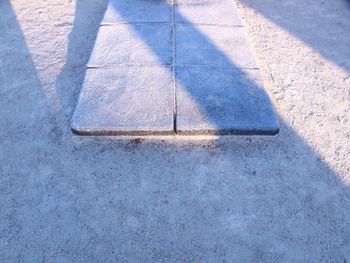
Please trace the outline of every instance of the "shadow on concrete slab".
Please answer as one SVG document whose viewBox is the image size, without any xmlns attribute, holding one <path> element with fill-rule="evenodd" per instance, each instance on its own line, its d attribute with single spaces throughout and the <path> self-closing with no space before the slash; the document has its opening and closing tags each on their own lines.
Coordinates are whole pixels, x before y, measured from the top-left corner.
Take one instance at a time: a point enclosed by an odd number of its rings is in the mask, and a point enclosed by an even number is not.
<svg viewBox="0 0 350 263">
<path fill-rule="evenodd" d="M 6 262 L 42 262 L 46 261 L 79 262 L 308 262 L 349 262 L 350 202 L 349 188 L 315 150 L 288 125 L 281 120 L 281 131 L 279 136 L 266 138 L 256 137 L 237 137 L 209 142 L 160 142 L 138 140 L 127 142 L 102 139 L 71 139 L 67 144 L 53 145 L 42 144 L 50 135 L 41 132 L 44 126 L 40 123 L 51 115 L 45 102 L 43 91 L 26 42 L 9 1 L 1 1 L 0 6 L 0 37 L 4 36 L 1 53 L 0 140 L 0 231 L 1 235 L 0 258 Z M 71 59 L 60 78 L 60 82 L 68 83 L 61 98 L 62 105 L 69 105 L 80 90 L 85 71 L 84 63 L 75 66 L 75 61 Z M 86 28 L 75 32 L 76 37 L 70 38 L 68 59 L 81 51 L 91 49 L 94 41 L 80 41 L 98 32 L 96 27 L 85 27 L 79 18 L 74 26 Z M 61 129 L 69 130 L 68 123 L 58 123 Z M 101 14 L 92 8 L 88 13 L 92 16 Z M 17 70 L 18 75 L 12 78 L 10 72 Z M 86 62 L 90 54 L 83 58 L 75 58 Z M 45 122 L 46 126 L 53 128 L 53 123 Z M 85 5 L 76 5 L 84 11 Z"/>
<path fill-rule="evenodd" d="M 63 104 L 62 107 L 69 109 L 69 116 L 66 117 L 70 119 L 72 113 L 76 103 L 76 100 L 81 89 L 74 87 L 80 87 L 82 86 L 87 64 L 95 42 L 96 36 L 108 2 L 108 0 L 97 1 L 91 0 L 90 1 L 78 0 L 76 2 L 76 6 L 73 27 L 69 34 L 69 36 L 66 61 L 64 66 L 56 80 L 56 90 Z"/>
<path fill-rule="evenodd" d="M 176 35 L 174 57 L 179 63 L 175 64 L 175 70 L 168 70 L 170 75 L 176 75 L 175 102 L 174 116 L 175 122 L 175 132 L 182 134 L 217 134 L 221 135 L 230 134 L 276 134 L 278 130 L 278 121 L 269 98 L 262 86 L 261 78 L 256 67 L 255 61 L 247 43 L 246 33 L 241 26 L 228 28 L 219 26 L 207 25 L 195 25 L 178 12 L 175 17 L 182 23 L 177 23 L 173 35 Z M 169 65 L 168 56 L 164 56 L 163 46 L 158 44 L 158 40 L 149 36 L 149 30 L 145 30 L 145 25 L 141 26 L 135 18 L 135 14 L 117 1 L 111 1 L 109 8 L 114 9 L 124 22 L 132 22 L 128 25 L 136 34 L 149 48 L 151 53 L 156 56 L 156 60 Z M 231 41 L 237 53 L 224 54 L 226 50 L 221 50 L 213 40 L 201 31 L 209 31 L 207 33 L 217 41 L 218 36 L 222 44 Z M 107 25 L 100 28 L 108 27 L 109 35 L 114 28 L 116 35 L 119 28 L 112 25 Z M 171 22 L 166 25 L 152 25 L 152 27 L 162 27 L 167 26 L 172 27 Z M 110 135 L 114 131 L 106 131 L 105 135 Z M 221 40 L 222 36 L 228 34 L 227 39 Z M 98 134 L 103 135 L 103 129 Z M 164 10 L 171 10 L 171 6 Z M 221 35 L 214 31 L 220 31 Z M 164 0 L 162 4 L 167 5 Z"/>
<path fill-rule="evenodd" d="M 324 162 L 322 157 L 316 152 L 286 123 L 281 118 L 281 134 L 277 137 L 271 138 L 251 137 L 220 138 L 211 142 L 179 141 L 170 142 L 133 140 L 126 144 L 112 139 L 100 138 L 83 139 L 75 151 L 78 161 L 89 151 L 95 159 L 94 163 L 101 163 L 104 168 L 89 177 L 90 185 L 94 186 L 84 202 L 86 212 L 80 215 L 81 224 L 87 225 L 92 229 L 98 230 L 105 244 L 101 249 L 104 254 L 92 249 L 82 257 L 100 258 L 107 260 L 113 259 L 112 249 L 119 253 L 118 259 L 125 260 L 150 262 L 165 258 L 168 262 L 191 261 L 263 262 L 280 261 L 340 261 L 349 260 L 346 251 L 349 246 L 347 234 L 350 230 L 348 222 L 350 207 L 348 200 L 350 196 L 348 186 L 340 180 L 337 173 Z M 123 172 L 118 172 L 121 168 L 113 162 L 108 161 L 108 157 L 117 150 L 121 150 L 119 165 L 123 163 Z M 209 47 L 220 54 L 209 40 L 205 40 Z M 104 199 L 95 200 L 103 193 L 108 193 Z M 197 37 L 204 38 L 198 31 Z M 106 169 L 114 172 L 104 173 Z M 195 160 L 200 155 L 201 161 Z M 107 200 L 113 204 L 108 206 Z"/>
</svg>

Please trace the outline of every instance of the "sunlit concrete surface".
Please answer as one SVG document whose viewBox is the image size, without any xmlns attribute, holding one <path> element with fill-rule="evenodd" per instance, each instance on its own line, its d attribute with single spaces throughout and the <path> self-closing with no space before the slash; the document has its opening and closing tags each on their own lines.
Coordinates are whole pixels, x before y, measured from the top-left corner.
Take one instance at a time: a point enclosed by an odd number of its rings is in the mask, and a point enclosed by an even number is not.
<svg viewBox="0 0 350 263">
<path fill-rule="evenodd" d="M 99 30 L 97 36 L 95 45 L 88 63 L 88 69 L 72 120 L 72 130 L 77 135 L 112 135 L 179 134 L 197 135 L 210 134 L 214 135 L 243 134 L 273 135 L 279 132 L 279 123 L 269 98 L 264 89 L 258 66 L 248 41 L 247 35 L 234 3 L 227 0 L 209 1 L 169 1 L 165 0 L 149 1 L 110 0 Z"/>
<path fill-rule="evenodd" d="M 70 120 L 79 95 L 98 29 L 107 5 L 107 1 L 85 0 L 73 1 L 51 0 L 42 1 L 2 0 L 0 4 L 0 262 L 305 262 L 349 262 L 350 202 L 350 138 L 349 129 L 350 109 L 349 105 L 350 67 L 350 5 L 348 1 L 291 0 L 281 1 L 241 0 L 236 2 L 259 65 L 265 88 L 269 93 L 280 119 L 281 127 L 279 135 L 274 137 L 157 137 L 117 139 L 104 137 L 87 138 L 71 135 Z"/>
<path fill-rule="evenodd" d="M 174 82 L 172 77 L 169 73 L 170 67 L 158 66 L 137 68 L 125 66 L 126 67 L 108 68 L 98 68 L 88 69 L 85 79 L 84 92 L 80 97 L 78 113 L 74 118 L 72 129 L 81 135 L 116 135 L 120 134 L 129 135 L 146 135 L 173 134 L 173 90 Z"/>
</svg>

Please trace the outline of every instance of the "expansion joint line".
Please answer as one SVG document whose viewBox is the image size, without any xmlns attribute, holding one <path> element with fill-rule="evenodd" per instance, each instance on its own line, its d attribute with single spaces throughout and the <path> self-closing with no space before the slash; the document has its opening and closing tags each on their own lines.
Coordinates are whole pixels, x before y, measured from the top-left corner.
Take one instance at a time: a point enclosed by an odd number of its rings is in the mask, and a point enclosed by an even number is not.
<svg viewBox="0 0 350 263">
<path fill-rule="evenodd" d="M 172 62 L 173 82 L 174 101 L 173 110 L 173 128 L 175 133 L 177 133 L 177 95 L 176 90 L 177 86 L 176 69 L 176 32 L 175 13 L 174 9 L 175 9 L 176 0 L 171 0 L 172 23 L 173 38 L 172 39 L 173 53 Z"/>
</svg>

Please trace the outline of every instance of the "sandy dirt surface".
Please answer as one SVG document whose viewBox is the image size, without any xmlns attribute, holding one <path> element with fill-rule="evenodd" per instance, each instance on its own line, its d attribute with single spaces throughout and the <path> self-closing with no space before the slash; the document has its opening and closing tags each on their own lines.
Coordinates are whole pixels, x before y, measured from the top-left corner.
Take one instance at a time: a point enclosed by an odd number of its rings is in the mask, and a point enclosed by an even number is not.
<svg viewBox="0 0 350 263">
<path fill-rule="evenodd" d="M 98 26 L 107 4 L 107 0 L 39 0 L 35 1 L 13 0 L 0 0 L 0 262 L 350 262 L 350 68 L 350 2 L 343 0 L 326 1 L 320 0 L 237 0 L 239 11 L 248 30 L 251 44 L 257 56 L 265 84 L 279 115 L 281 126 L 280 136 L 275 137 L 242 137 L 216 138 L 211 140 L 169 139 L 123 140 L 74 137 L 70 130 L 70 119 L 80 91 L 86 64 L 91 53 Z"/>
</svg>

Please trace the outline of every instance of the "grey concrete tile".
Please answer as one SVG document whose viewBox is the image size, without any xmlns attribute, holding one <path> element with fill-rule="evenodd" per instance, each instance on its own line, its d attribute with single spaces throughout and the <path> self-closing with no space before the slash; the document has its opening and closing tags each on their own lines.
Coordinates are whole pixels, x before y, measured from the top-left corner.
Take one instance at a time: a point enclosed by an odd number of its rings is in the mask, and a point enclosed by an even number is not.
<svg viewBox="0 0 350 263">
<path fill-rule="evenodd" d="M 198 66 L 196 67 L 177 67 L 176 71 L 177 81 L 176 87 L 177 105 L 177 112 L 176 125 L 178 134 L 276 134 L 279 128 L 278 121 L 271 103 L 268 96 L 262 86 L 262 82 L 258 70 L 245 70 L 244 72 L 236 68 L 217 68 Z"/>
<path fill-rule="evenodd" d="M 163 0 L 154 0 L 150 1 L 140 0 L 110 0 L 103 20 L 102 24 L 116 23 L 125 22 L 172 22 L 171 7 L 171 1 Z"/>
<path fill-rule="evenodd" d="M 231 0 L 177 0 L 175 8 L 175 21 L 178 22 L 198 24 L 207 24 L 224 25 L 239 26 L 243 26 L 243 25 L 234 2 Z"/>
<path fill-rule="evenodd" d="M 255 57 L 249 46 L 248 40 L 245 28 L 241 27 L 225 27 L 183 24 L 176 24 L 176 61 L 178 65 L 211 65 L 232 66 L 236 66 L 240 68 L 257 68 Z"/>
<path fill-rule="evenodd" d="M 172 64 L 172 58 L 173 49 L 172 42 L 172 26 L 165 24 L 116 24 L 118 25 L 105 26 L 101 26 L 99 31 L 93 51 L 89 61 L 89 66 L 105 66 L 119 64 Z"/>
<path fill-rule="evenodd" d="M 125 67 L 121 66 L 116 68 L 98 68 L 88 69 L 86 75 L 84 83 L 72 120 L 72 129 L 74 133 L 81 135 L 137 135 L 160 134 L 170 134 L 173 132 L 174 83 L 170 67 L 164 67 L 160 66 L 152 67 Z"/>
</svg>

